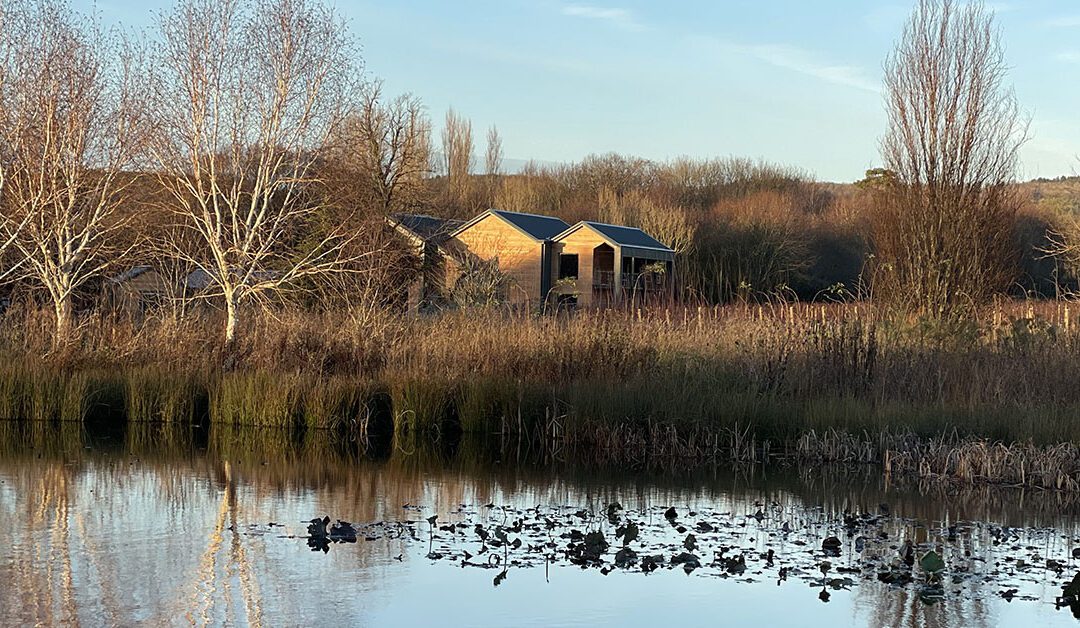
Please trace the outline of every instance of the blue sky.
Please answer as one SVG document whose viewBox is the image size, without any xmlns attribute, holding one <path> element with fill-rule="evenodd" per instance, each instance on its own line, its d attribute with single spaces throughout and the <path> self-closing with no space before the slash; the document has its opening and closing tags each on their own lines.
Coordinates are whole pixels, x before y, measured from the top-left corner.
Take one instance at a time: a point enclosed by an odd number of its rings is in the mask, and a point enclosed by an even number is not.
<svg viewBox="0 0 1080 628">
<path fill-rule="evenodd" d="M 481 154 L 486 127 L 498 125 L 507 158 L 573 162 L 590 153 L 617 152 L 661 160 L 674 157 L 745 156 L 801 167 L 823 180 L 851 181 L 879 163 L 878 145 L 885 123 L 880 90 L 882 64 L 912 7 L 910 2 L 855 0 L 669 0 L 661 3 L 638 0 L 338 0 L 335 4 L 348 19 L 362 46 L 367 75 L 383 79 L 388 93 L 412 92 L 423 99 L 438 127 L 448 106 L 471 118 Z M 1032 118 L 1032 138 L 1023 152 L 1023 178 L 1080 173 L 1080 4 L 1074 0 L 1014 0 L 990 3 L 1003 30 L 1015 93 Z M 152 12 L 168 6 L 169 0 L 73 0 L 77 8 L 96 6 L 105 19 L 140 28 L 150 23 Z"/>
</svg>

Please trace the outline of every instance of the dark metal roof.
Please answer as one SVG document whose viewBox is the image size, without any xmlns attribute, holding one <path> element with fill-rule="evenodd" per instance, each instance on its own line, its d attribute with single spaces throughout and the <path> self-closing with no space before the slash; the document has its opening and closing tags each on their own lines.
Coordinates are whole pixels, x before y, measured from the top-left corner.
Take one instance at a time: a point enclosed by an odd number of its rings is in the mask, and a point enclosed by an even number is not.
<svg viewBox="0 0 1080 628">
<path fill-rule="evenodd" d="M 491 210 L 491 213 L 499 216 L 530 236 L 538 240 L 548 240 L 553 238 L 569 228 L 569 225 L 560 219 L 554 217 L 498 210 Z"/>
<path fill-rule="evenodd" d="M 462 220 L 446 219 L 424 215 L 395 214 L 390 217 L 396 224 L 412 233 L 422 241 L 440 244 L 448 239 L 449 235 L 463 224 Z"/>
<path fill-rule="evenodd" d="M 655 249 L 667 252 L 674 252 L 673 250 L 638 228 L 613 225 L 589 221 L 582 221 L 618 245 L 647 249 Z"/>
<path fill-rule="evenodd" d="M 151 271 L 152 267 L 145 265 L 141 265 L 139 266 L 135 266 L 116 276 L 108 279 L 109 282 L 119 284 L 136 278 L 147 272 Z"/>
<path fill-rule="evenodd" d="M 674 261 L 675 251 L 638 228 L 607 224 L 590 221 L 581 221 L 557 236 L 555 240 L 561 240 L 583 227 L 589 227 L 598 233 L 612 244 L 620 247 L 622 256 L 667 261 Z"/>
</svg>

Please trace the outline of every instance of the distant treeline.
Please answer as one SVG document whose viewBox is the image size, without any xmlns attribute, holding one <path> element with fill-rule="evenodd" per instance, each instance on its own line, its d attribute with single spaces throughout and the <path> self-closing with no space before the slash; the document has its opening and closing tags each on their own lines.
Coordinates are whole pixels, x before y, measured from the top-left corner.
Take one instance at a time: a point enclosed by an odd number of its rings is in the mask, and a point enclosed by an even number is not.
<svg viewBox="0 0 1080 628">
<path fill-rule="evenodd" d="M 570 222 L 587 219 L 639 226 L 679 252 L 678 272 L 684 298 L 720 303 L 745 300 L 849 300 L 870 297 L 871 285 L 867 266 L 874 256 L 873 224 L 878 197 L 868 180 L 847 184 L 820 182 L 801 169 L 743 158 L 679 159 L 663 163 L 617 154 L 592 155 L 577 163 L 555 166 L 529 164 L 516 174 L 472 176 L 469 196 L 457 201 L 448 201 L 446 176 L 434 176 L 426 182 L 424 198 L 415 209 L 446 217 L 468 217 L 487 207 L 554 215 Z M 1074 292 L 1078 288 L 1077 267 L 1066 258 L 1051 254 L 1052 233 L 1068 231 L 1080 209 L 1080 180 L 1064 179 L 1053 182 L 1035 181 L 1015 185 L 1020 207 L 1014 224 L 1014 279 L 1010 295 L 1052 299 Z"/>
</svg>

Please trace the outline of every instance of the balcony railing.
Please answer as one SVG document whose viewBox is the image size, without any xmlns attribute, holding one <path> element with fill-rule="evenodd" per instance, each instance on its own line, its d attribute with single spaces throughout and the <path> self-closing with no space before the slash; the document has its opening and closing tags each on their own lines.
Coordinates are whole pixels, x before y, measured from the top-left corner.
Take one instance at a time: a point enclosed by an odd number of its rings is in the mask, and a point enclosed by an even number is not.
<svg viewBox="0 0 1080 628">
<path fill-rule="evenodd" d="M 618 279 L 621 283 L 621 287 L 624 292 L 641 291 L 660 291 L 666 288 L 667 277 L 663 274 L 649 272 L 643 273 L 616 273 L 612 271 L 593 271 L 593 290 L 610 290 L 614 288 Z"/>
</svg>

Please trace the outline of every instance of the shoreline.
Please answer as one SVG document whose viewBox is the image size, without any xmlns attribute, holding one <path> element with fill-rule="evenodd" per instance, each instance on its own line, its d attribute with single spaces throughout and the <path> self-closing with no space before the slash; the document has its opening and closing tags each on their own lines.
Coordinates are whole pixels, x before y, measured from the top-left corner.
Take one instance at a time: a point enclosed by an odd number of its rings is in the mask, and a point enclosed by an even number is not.
<svg viewBox="0 0 1080 628">
<path fill-rule="evenodd" d="M 359 441 L 380 440 L 406 444 L 467 434 L 499 434 L 554 459 L 571 456 L 643 468 L 700 464 L 704 461 L 758 462 L 780 454 L 808 461 L 877 463 L 890 473 L 1080 491 L 1080 386 L 1080 335 L 1067 302 L 1013 302 L 988 310 L 981 320 L 936 327 L 926 323 L 890 320 L 867 304 L 745 306 L 582 312 L 569 316 L 536 316 L 495 311 L 455 312 L 420 318 L 399 316 L 362 321 L 344 315 L 287 312 L 250 321 L 231 370 L 223 370 L 218 338 L 206 334 L 207 319 L 93 317 L 83 322 L 73 343 L 54 350 L 39 317 L 23 312 L 7 313 L 0 335 L 0 416 L 47 423 L 59 421 L 202 423 L 330 431 Z"/>
</svg>

